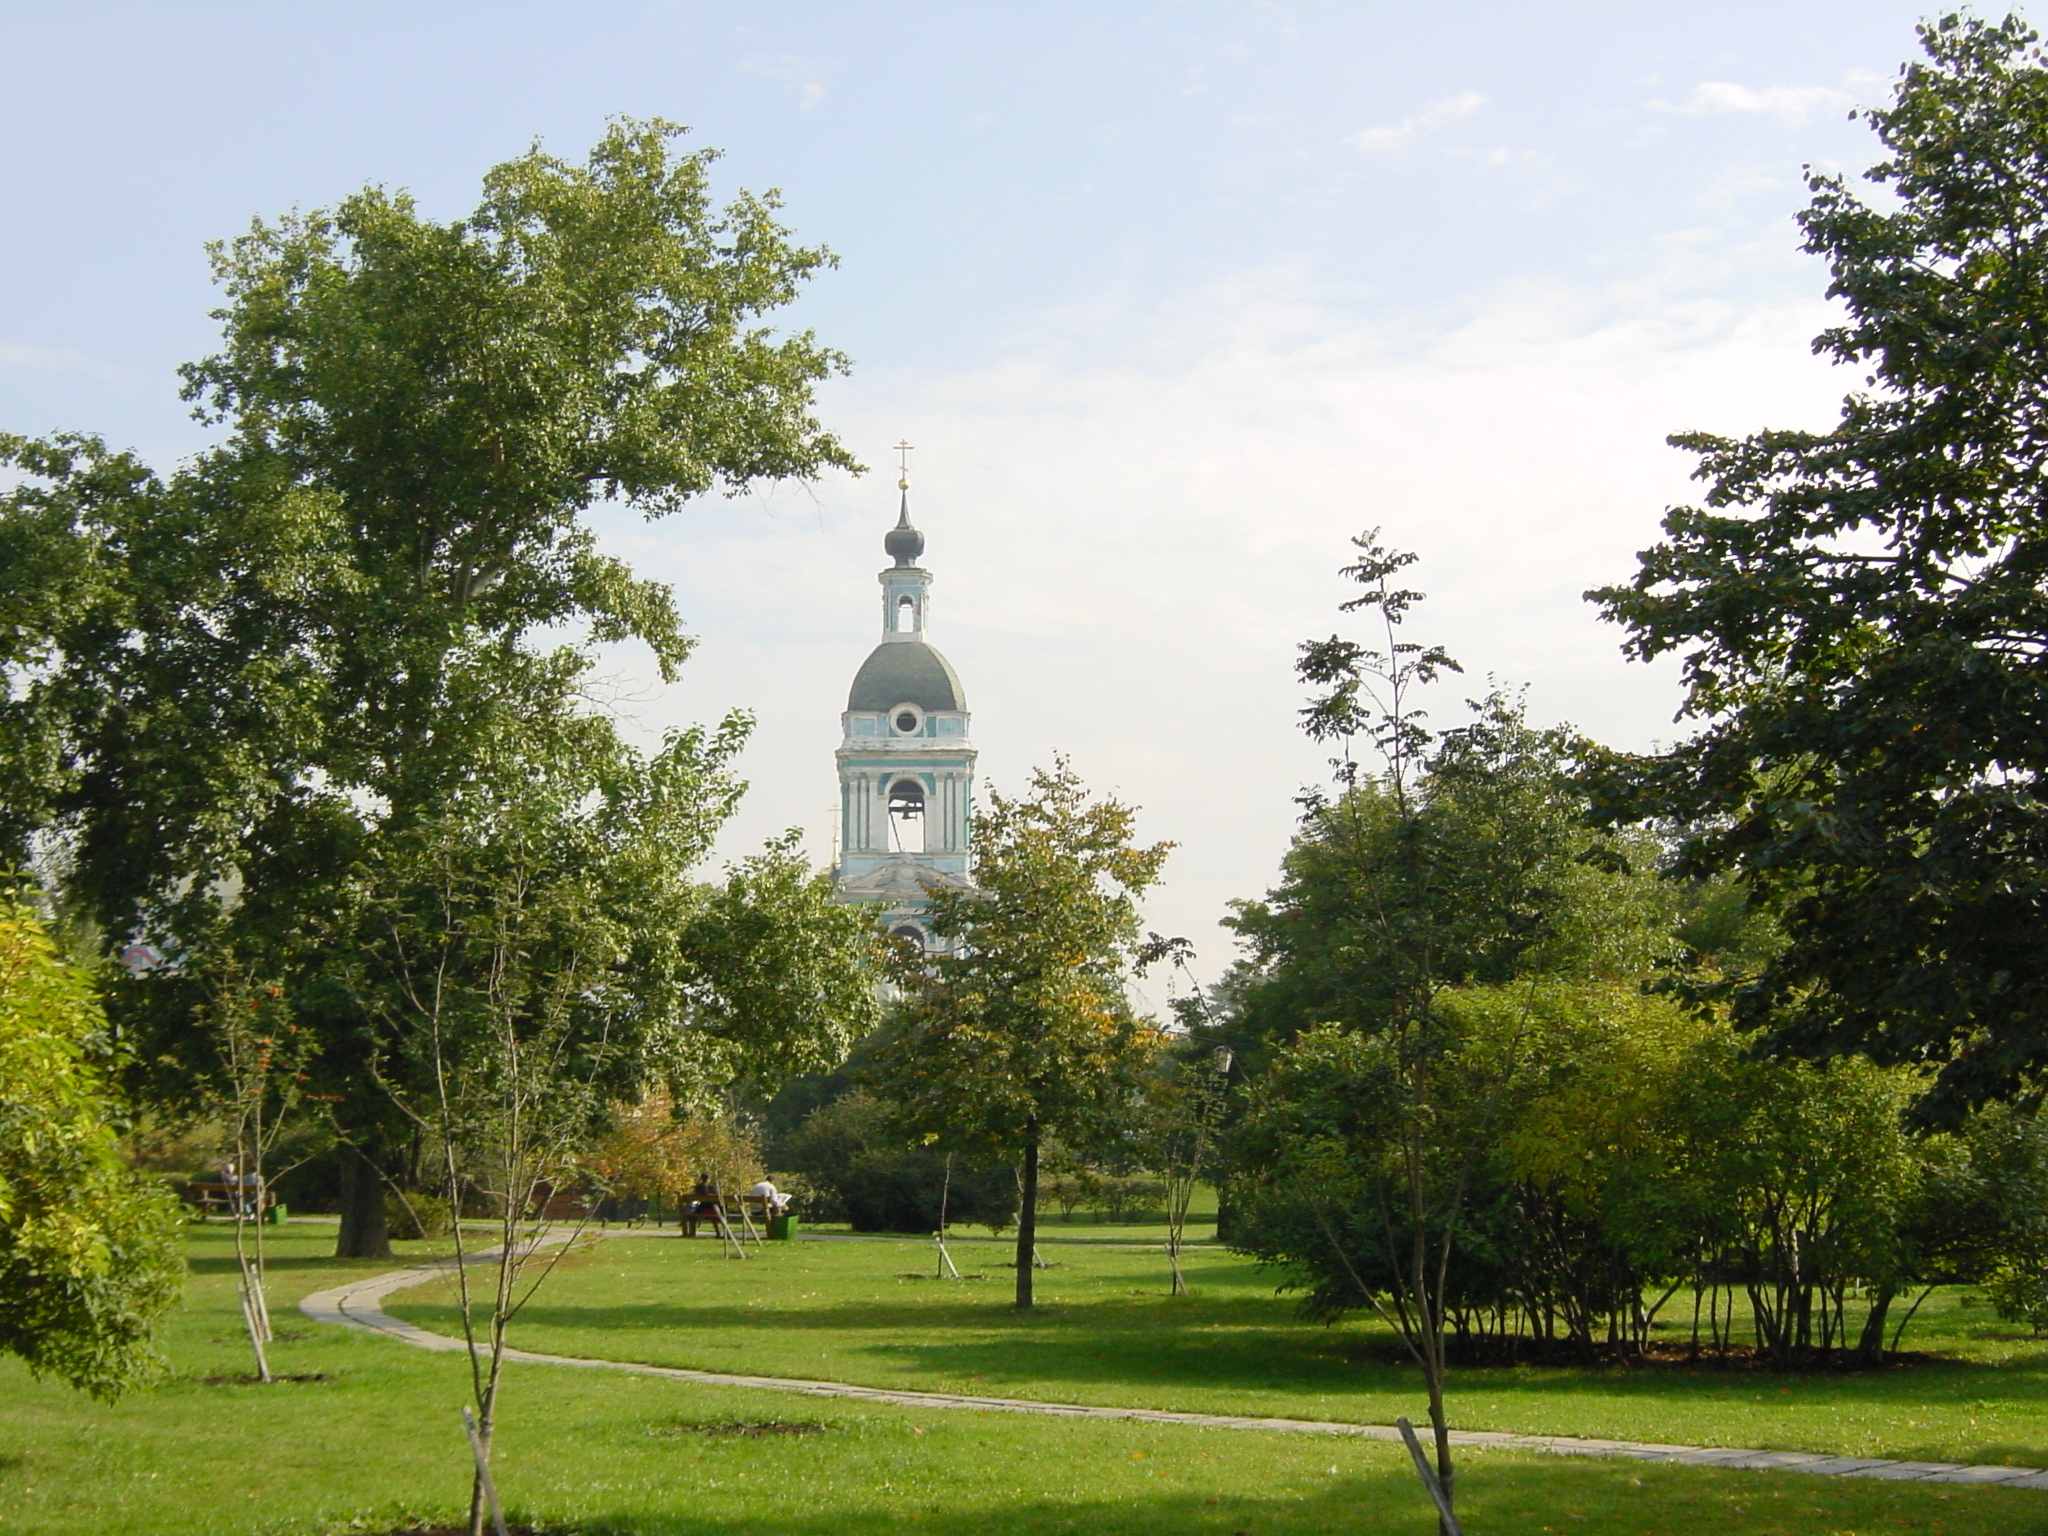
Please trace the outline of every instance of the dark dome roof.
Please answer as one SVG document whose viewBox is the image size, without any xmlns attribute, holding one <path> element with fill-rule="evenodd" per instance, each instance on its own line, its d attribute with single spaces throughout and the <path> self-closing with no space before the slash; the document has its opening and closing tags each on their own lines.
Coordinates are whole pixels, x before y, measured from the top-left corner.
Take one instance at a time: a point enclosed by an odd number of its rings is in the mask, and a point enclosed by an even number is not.
<svg viewBox="0 0 2048 1536">
<path fill-rule="evenodd" d="M 912 566 L 925 548 L 924 535 L 909 523 L 906 486 L 898 524 L 885 535 L 885 550 L 897 566 Z"/>
<path fill-rule="evenodd" d="M 949 663 L 933 647 L 921 640 L 885 640 L 869 655 L 854 679 L 847 706 L 849 711 L 884 712 L 899 704 L 911 703 L 926 711 L 965 711 L 964 690 Z"/>
</svg>

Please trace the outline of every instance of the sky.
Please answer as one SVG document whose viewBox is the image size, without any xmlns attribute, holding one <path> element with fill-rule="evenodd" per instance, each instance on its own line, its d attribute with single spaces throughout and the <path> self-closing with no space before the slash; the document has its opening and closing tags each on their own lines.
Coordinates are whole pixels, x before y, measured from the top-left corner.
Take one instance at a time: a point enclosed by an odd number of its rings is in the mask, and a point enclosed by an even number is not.
<svg viewBox="0 0 2048 1536">
<path fill-rule="evenodd" d="M 1531 717 L 1637 749 L 1684 734 L 1674 669 L 1629 662 L 1583 592 L 1627 580 L 1666 508 L 1689 497 L 1688 462 L 1668 433 L 1827 425 L 1849 385 L 1809 350 L 1830 315 L 1825 268 L 1798 248 L 1805 168 L 1856 175 L 1879 157 L 1853 107 L 1884 102 L 1923 12 L 1894 0 L 1574 4 L 896 3 L 194 3 L 0 2 L 0 432 L 92 431 L 167 466 L 208 441 L 177 396 L 176 368 L 217 339 L 206 243 L 373 183 L 410 190 L 433 218 L 467 214 L 484 171 L 533 144 L 579 159 L 614 116 L 670 118 L 721 152 L 720 189 L 780 190 L 789 227 L 839 258 L 783 316 L 854 360 L 819 396 L 820 417 L 871 471 L 714 500 L 659 522 L 606 512 L 605 544 L 673 588 L 700 649 L 670 688 L 631 650 L 603 658 L 612 704 L 643 737 L 743 707 L 759 722 L 741 769 L 753 786 L 721 849 L 731 857 L 794 825 L 820 861 L 832 853 L 838 711 L 881 622 L 874 577 L 896 506 L 894 442 L 911 441 L 912 506 L 935 580 L 931 636 L 964 679 L 985 784 L 1011 791 L 1062 752 L 1090 785 L 1140 806 L 1142 835 L 1177 843 L 1147 924 L 1194 941 L 1205 976 L 1229 963 L 1228 902 L 1265 891 L 1326 754 L 1299 734 L 1295 647 L 1341 629 L 1347 539 L 1368 527 L 1419 556 L 1411 637 L 1446 646 L 1467 671 L 1431 705 L 1443 725 L 1492 680 L 1526 690 Z"/>
</svg>

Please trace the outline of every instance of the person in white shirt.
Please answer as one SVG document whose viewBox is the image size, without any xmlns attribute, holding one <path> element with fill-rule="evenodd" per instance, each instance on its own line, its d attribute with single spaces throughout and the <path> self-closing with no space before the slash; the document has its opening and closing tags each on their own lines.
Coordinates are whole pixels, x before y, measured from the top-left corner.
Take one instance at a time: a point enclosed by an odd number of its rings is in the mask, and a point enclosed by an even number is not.
<svg viewBox="0 0 2048 1536">
<path fill-rule="evenodd" d="M 788 1195 L 780 1193 L 771 1181 L 765 1178 L 750 1188 L 749 1195 L 755 1199 L 761 1201 L 764 1212 L 769 1215 L 780 1215 L 785 1213 L 790 1199 Z"/>
</svg>

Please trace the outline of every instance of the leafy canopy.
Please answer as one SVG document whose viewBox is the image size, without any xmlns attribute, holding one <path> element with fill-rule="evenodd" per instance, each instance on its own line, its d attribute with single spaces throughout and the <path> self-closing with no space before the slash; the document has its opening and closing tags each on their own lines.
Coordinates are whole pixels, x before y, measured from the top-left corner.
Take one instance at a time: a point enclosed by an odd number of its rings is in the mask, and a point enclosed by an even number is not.
<svg viewBox="0 0 2048 1536">
<path fill-rule="evenodd" d="M 1940 1066 L 1926 1111 L 1940 1117 L 2039 1083 L 2048 1064 L 2048 817 L 2041 779 L 2048 762 L 2048 522 L 2043 519 L 2042 441 L 2048 438 L 2048 69 L 2033 32 L 2018 22 L 1952 16 L 1920 30 L 1926 57 L 1902 70 L 1891 105 L 1862 113 L 1887 152 L 1865 177 L 1885 195 L 1866 201 L 1839 176 L 1812 174 L 1805 248 L 1826 258 L 1845 321 L 1817 338 L 1815 350 L 1867 374 L 1829 432 L 1767 430 L 1738 440 L 1691 432 L 1671 440 L 1698 455 L 1705 505 L 1672 509 L 1631 583 L 1592 592 L 1638 659 L 1677 653 L 1698 735 L 1663 755 L 1606 757 L 1592 781 L 1603 814 L 1686 826 L 1682 871 L 1739 874 L 1753 904 L 1780 913 L 1785 943 L 1764 965 L 1728 982 L 1736 1018 L 1781 1050 Z"/>
<path fill-rule="evenodd" d="M 136 1032 L 159 1091 L 189 1091 L 204 1053 L 192 1032 L 221 977 L 253 974 L 282 985 L 291 1013 L 323 1041 L 311 1082 L 367 1156 L 404 1130 L 367 1076 L 389 1053 L 391 936 L 425 922 L 436 886 L 417 877 L 422 856 L 446 853 L 440 890 L 494 891 L 492 859 L 516 844 L 550 872 L 562 930 L 579 932 L 578 965 L 605 955 L 607 1018 L 654 1042 L 683 972 L 692 1018 L 758 1031 L 813 993 L 837 1007 L 856 983 L 820 971 L 846 957 L 840 937 L 775 951 L 798 968 L 777 980 L 726 955 L 736 932 L 683 887 L 741 789 L 726 768 L 748 730 L 742 715 L 639 754 L 590 702 L 596 645 L 637 640 L 671 677 L 691 648 L 668 591 L 600 551 L 586 514 L 607 497 L 659 516 L 710 493 L 854 463 L 810 415 L 813 385 L 845 364 L 805 332 L 776 337 L 760 323 L 832 259 L 779 227 L 774 196 L 711 201 L 710 152 L 680 153 L 673 125 L 620 121 L 579 166 L 535 150 L 490 172 L 474 213 L 443 224 L 402 195 L 371 187 L 326 210 L 261 224 L 213 251 L 226 296 L 221 350 L 185 370 L 186 396 L 226 433 L 220 447 L 164 476 L 86 436 L 0 441 L 0 462 L 20 482 L 0 497 L 0 768 L 0 836 L 22 854 L 54 851 L 67 898 L 96 921 L 109 948 L 145 935 L 175 963 L 119 989 L 114 1005 Z M 816 911 L 772 858 L 731 902 Z M 481 818 L 461 856 L 457 811 Z M 679 953 L 687 936 L 704 940 L 700 965 Z M 715 1027 L 699 1060 L 724 1060 Z"/>
<path fill-rule="evenodd" d="M 1248 945 L 1248 962 L 1233 987 L 1239 1042 L 1260 1066 L 1264 1053 L 1317 1023 L 1379 1030 L 1422 1008 L 1439 988 L 1471 984 L 1502 984 L 1525 974 L 1588 979 L 1640 976 L 1674 946 L 1668 936 L 1680 895 L 1657 876 L 1658 847 L 1649 837 L 1601 835 L 1587 826 L 1576 778 L 1578 745 L 1567 730 L 1530 728 L 1518 700 L 1497 693 L 1476 704 L 1471 722 L 1413 742 L 1403 781 L 1361 775 L 1329 798 L 1314 798 L 1283 861 L 1281 882 L 1262 900 L 1238 902 L 1228 923 Z"/>
<path fill-rule="evenodd" d="M 152 1382 L 163 1367 L 150 1342 L 154 1322 L 176 1302 L 183 1284 L 176 1205 L 165 1190 L 127 1169 L 112 1125 L 115 1107 L 105 1068 L 110 1042 L 107 1025 L 84 977 L 62 961 L 38 917 L 10 895 L 0 902 L 0 1348 L 21 1357 L 37 1375 L 51 1374 L 104 1399 Z"/>
<path fill-rule="evenodd" d="M 1157 1039 L 1156 1029 L 1133 1014 L 1123 986 L 1139 952 L 1138 898 L 1157 881 L 1171 843 L 1134 844 L 1134 809 L 1112 799 L 1093 800 L 1066 761 L 1033 773 L 1029 793 L 1016 799 L 992 792 L 988 811 L 976 820 L 975 889 L 934 889 L 927 902 L 928 927 L 941 946 L 935 954 L 901 953 L 895 970 L 902 1008 L 878 1057 L 877 1074 L 910 1129 L 968 1146 L 1014 1154 L 1054 1136 L 1072 1146 L 1087 1146 L 1118 1135 Z"/>
</svg>

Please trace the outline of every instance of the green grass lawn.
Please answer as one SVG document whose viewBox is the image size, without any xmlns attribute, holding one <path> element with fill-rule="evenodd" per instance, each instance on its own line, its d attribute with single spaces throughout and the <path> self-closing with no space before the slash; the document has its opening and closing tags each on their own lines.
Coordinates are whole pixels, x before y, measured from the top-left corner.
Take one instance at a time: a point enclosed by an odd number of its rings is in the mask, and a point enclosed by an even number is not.
<svg viewBox="0 0 2048 1536">
<path fill-rule="evenodd" d="M 1333 1531 L 1425 1535 L 1434 1528 L 1400 1452 L 1384 1445 L 1286 1435 L 848 1404 L 551 1367 L 511 1367 L 498 1464 L 507 1499 L 523 1517 L 588 1532 L 896 1536 L 905 1531 L 1286 1536 Z M 329 1379 L 267 1388 L 203 1383 L 249 1369 L 233 1304 L 226 1232 L 218 1226 L 192 1229 L 193 1283 L 164 1340 L 176 1375 L 159 1389 L 102 1406 L 0 1360 L 0 1532 L 13 1536 L 310 1536 L 454 1517 L 465 1504 L 464 1363 L 354 1331 L 316 1327 L 289 1310 L 288 1299 L 382 1267 L 322 1259 L 333 1229 L 295 1226 L 279 1241 L 276 1368 Z M 914 1252 L 891 1244 L 797 1244 L 744 1264 L 715 1261 L 716 1245 L 615 1239 L 550 1282 L 527 1342 L 555 1332 L 605 1340 L 618 1358 L 656 1358 L 691 1334 L 714 1365 L 764 1371 L 808 1347 L 812 1373 L 1002 1387 L 1044 1378 L 1106 1401 L 1115 1385 L 1176 1396 L 1276 1393 L 1272 1403 L 1306 1413 L 1277 1383 L 1335 1335 L 1303 1328 L 1227 1262 L 1205 1257 L 1182 1339 L 1164 1309 L 1157 1256 L 1064 1246 L 1046 1282 L 1053 1305 L 1019 1329 L 1000 1307 L 1005 1272 L 958 1286 L 895 1280 Z M 1696 1536 L 1756 1533 L 2048 1533 L 2048 1493 L 1819 1479 L 1495 1454 L 1468 1455 L 1461 1498 L 1474 1536 L 1582 1530 Z M 995 1381 L 959 1355 L 924 1361 L 906 1342 L 920 1337 L 1018 1378 Z M 1190 1345 L 1140 1369 L 1139 1336 Z M 1333 1358 L 1313 1397 L 1345 1402 Z M 732 1434 L 733 1424 L 794 1426 L 803 1433 Z M 1217 1384 L 1201 1388 L 1204 1358 L 1213 1361 Z M 967 1248 L 978 1268 L 999 1250 Z M 1262 1351 L 1276 1363 L 1250 1378 Z"/>
<path fill-rule="evenodd" d="M 1423 1417 L 1418 1373 L 1390 1356 L 1391 1335 L 1368 1319 L 1331 1327 L 1304 1322 L 1258 1266 L 1213 1248 L 1183 1258 L 1195 1295 L 1170 1298 L 1159 1253 L 1075 1242 L 1044 1249 L 1056 1266 L 1038 1273 L 1039 1309 L 1021 1316 L 1006 1305 L 1014 1279 L 1000 1244 L 955 1245 L 956 1262 L 989 1278 L 961 1283 L 933 1280 L 931 1244 L 825 1242 L 769 1245 L 743 1264 L 722 1258 L 716 1242 L 616 1237 L 568 1261 L 524 1316 L 513 1337 L 526 1348 L 667 1365 L 1113 1405 L 1387 1423 L 1400 1414 Z M 1985 1307 L 1963 1307 L 1953 1292 L 1929 1301 L 1908 1340 L 1957 1360 L 1860 1374 L 1789 1377 L 1747 1370 L 1514 1368 L 1461 1371 L 1454 1380 L 1453 1418 L 1461 1428 L 2048 1467 L 2048 1344 L 2016 1339 Z M 431 1288 L 406 1294 L 392 1310 L 426 1326 L 451 1331 L 454 1316 Z"/>
</svg>

